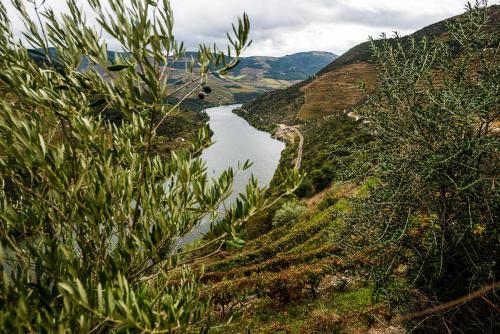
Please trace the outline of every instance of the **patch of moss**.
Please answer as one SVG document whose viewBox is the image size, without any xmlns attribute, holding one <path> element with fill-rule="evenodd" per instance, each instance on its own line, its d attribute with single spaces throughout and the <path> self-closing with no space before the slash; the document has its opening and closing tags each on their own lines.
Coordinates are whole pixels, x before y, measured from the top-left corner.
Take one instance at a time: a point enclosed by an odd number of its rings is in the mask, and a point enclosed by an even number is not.
<svg viewBox="0 0 500 334">
<path fill-rule="evenodd" d="M 360 310 L 369 306 L 372 304 L 372 297 L 373 287 L 369 286 L 352 290 L 344 293 L 340 293 L 333 295 L 332 299 L 328 303 L 330 308 L 334 308 L 339 314 Z"/>
</svg>

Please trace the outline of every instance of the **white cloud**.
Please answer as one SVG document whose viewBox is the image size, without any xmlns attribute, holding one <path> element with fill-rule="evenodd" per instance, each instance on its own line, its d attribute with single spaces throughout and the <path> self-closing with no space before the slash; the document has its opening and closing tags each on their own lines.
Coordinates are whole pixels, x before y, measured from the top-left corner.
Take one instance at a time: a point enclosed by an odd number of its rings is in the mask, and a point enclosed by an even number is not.
<svg viewBox="0 0 500 334">
<path fill-rule="evenodd" d="M 417 1 L 407 0 L 252 0 L 171 0 L 175 22 L 175 33 L 178 39 L 183 40 L 189 48 L 193 49 L 201 42 L 217 42 L 221 46 L 225 46 L 225 31 L 230 30 L 231 23 L 245 11 L 249 14 L 252 25 L 251 38 L 255 41 L 245 55 L 260 55 L 279 56 L 301 51 L 313 50 L 328 51 L 340 54 L 352 47 L 367 40 L 368 36 L 377 36 L 382 32 L 390 33 L 396 31 L 407 34 L 443 19 L 463 12 L 465 0 L 423 0 Z M 47 0 L 46 5 L 58 10 L 64 10 L 63 0 Z M 22 30 L 22 25 L 16 17 L 12 16 L 16 34 Z M 110 46 L 117 49 L 117 43 L 110 40 Z M 13 13 L 8 0 L 2 0 Z"/>
</svg>

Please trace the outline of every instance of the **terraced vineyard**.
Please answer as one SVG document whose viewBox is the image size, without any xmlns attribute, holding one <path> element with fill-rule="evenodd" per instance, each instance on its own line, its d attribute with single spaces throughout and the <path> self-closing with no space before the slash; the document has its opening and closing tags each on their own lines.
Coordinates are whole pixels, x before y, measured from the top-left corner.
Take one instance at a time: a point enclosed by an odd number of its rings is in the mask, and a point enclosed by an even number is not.
<svg viewBox="0 0 500 334">
<path fill-rule="evenodd" d="M 299 222 L 293 226 L 287 225 L 275 228 L 270 232 L 248 243 L 242 251 L 231 251 L 223 253 L 223 258 L 211 263 L 205 263 L 205 272 L 203 280 L 206 287 L 202 289 L 206 295 L 210 295 L 214 309 L 211 315 L 211 322 L 220 323 L 211 329 L 211 333 L 308 333 L 323 332 L 344 327 L 366 329 L 371 326 L 376 317 L 383 317 L 388 314 L 383 304 L 371 302 L 372 287 L 366 284 L 364 278 L 350 275 L 350 269 L 373 264 L 373 259 L 369 256 L 371 251 L 355 252 L 345 248 L 346 227 L 342 220 L 342 215 L 350 210 L 350 200 L 360 195 L 359 189 L 349 184 L 338 184 L 328 191 L 330 206 L 320 205 L 323 209 L 313 207 L 305 213 Z M 230 316 L 233 317 L 231 323 L 227 324 Z M 329 316 L 322 318 L 321 313 Z"/>
<path fill-rule="evenodd" d="M 375 89 L 377 82 L 377 73 L 374 65 L 367 62 L 358 62 L 335 70 L 329 71 L 317 76 L 315 80 L 300 88 L 305 93 L 305 100 L 297 115 L 297 119 L 304 120 L 314 118 L 318 118 L 332 113 L 332 111 L 341 111 L 359 103 L 365 98 L 363 92 L 359 87 L 360 82 L 364 81 L 367 91 L 371 92 Z"/>
</svg>

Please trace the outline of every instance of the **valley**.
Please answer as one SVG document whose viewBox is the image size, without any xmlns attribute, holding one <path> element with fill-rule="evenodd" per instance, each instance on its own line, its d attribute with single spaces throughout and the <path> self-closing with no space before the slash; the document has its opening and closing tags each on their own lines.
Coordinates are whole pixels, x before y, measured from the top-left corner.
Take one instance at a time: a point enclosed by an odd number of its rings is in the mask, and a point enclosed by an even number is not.
<svg viewBox="0 0 500 334">
<path fill-rule="evenodd" d="M 200 100 L 195 97 L 189 97 L 182 104 L 183 109 L 200 111 L 204 108 L 225 105 L 245 103 L 264 93 L 289 87 L 315 74 L 337 57 L 334 53 L 312 51 L 298 53 L 281 57 L 267 57 L 263 56 L 245 57 L 240 58 L 238 66 L 228 78 L 215 74 L 208 76 L 207 82 L 213 89 L 213 94 L 209 95 L 204 100 Z M 169 76 L 165 78 L 174 90 L 197 77 L 197 73 L 192 73 L 186 70 L 192 60 L 198 56 L 195 52 L 186 52 L 183 58 L 171 61 L 163 70 Z M 108 51 L 108 58 L 113 61 L 118 58 L 128 59 L 130 55 L 122 52 Z M 78 69 L 85 71 L 90 68 L 88 60 L 83 58 Z M 170 100 L 174 103 L 186 92 L 182 90 Z M 106 75 L 105 71 L 99 69 L 102 75 Z M 233 77 L 241 77 L 237 80 L 230 79 Z"/>
<path fill-rule="evenodd" d="M 235 176 L 232 193 L 220 206 L 229 206 L 233 204 L 240 194 L 245 192 L 246 186 L 252 176 L 258 180 L 260 187 L 267 187 L 271 180 L 278 165 L 282 151 L 285 147 L 284 143 L 271 137 L 268 133 L 255 129 L 243 119 L 231 112 L 242 105 L 228 105 L 210 108 L 205 110 L 209 118 L 208 124 L 213 132 L 212 138 L 213 144 L 202 152 L 201 157 L 206 164 L 208 177 L 213 178 L 217 177 L 228 168 L 238 169 L 248 161 L 252 164 L 247 170 L 241 171 Z M 211 229 L 209 221 L 205 221 L 182 242 L 187 243 L 201 237 Z M 221 219 L 224 212 L 221 208 L 221 216 L 215 217 L 215 220 Z"/>
<path fill-rule="evenodd" d="M 480 0 L 458 11 L 450 2 L 397 2 L 369 1 L 343 4 L 330 1 L 220 1 L 209 3 L 169 0 L 66 0 L 64 10 L 56 0 L 0 2 L 0 333 L 287 334 L 383 334 L 500 333 L 500 187 L 500 6 Z M 404 33 L 361 40 L 358 36 L 387 29 L 403 29 Z M 242 12 L 228 27 L 226 20 Z"/>
</svg>

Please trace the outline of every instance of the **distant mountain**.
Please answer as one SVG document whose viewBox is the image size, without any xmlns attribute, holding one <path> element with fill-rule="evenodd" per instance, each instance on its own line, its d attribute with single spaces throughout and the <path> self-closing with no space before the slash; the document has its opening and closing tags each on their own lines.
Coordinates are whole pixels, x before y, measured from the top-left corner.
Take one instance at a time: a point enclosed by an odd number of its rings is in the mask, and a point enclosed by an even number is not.
<svg viewBox="0 0 500 334">
<path fill-rule="evenodd" d="M 314 51 L 297 53 L 280 57 L 257 56 L 241 57 L 239 64 L 231 74 L 238 75 L 246 74 L 248 80 L 262 79 L 266 78 L 268 79 L 292 81 L 304 80 L 313 75 L 337 58 L 335 54 L 327 52 Z M 185 63 L 190 61 L 192 57 L 196 57 L 196 53 L 188 52 L 184 58 L 169 66 L 179 69 L 185 69 Z"/>
<path fill-rule="evenodd" d="M 209 96 L 203 102 L 192 99 L 188 102 L 192 106 L 198 104 L 207 105 L 213 105 L 239 103 L 245 103 L 267 92 L 288 87 L 314 75 L 338 56 L 327 52 L 312 51 L 298 53 L 281 57 L 254 56 L 250 57 L 242 57 L 238 66 L 230 73 L 235 76 L 246 75 L 243 79 L 236 81 L 229 80 L 214 76 L 209 76 L 209 84 L 213 89 L 214 93 Z M 172 70 L 169 79 L 172 84 L 181 83 L 190 78 L 190 74 L 185 72 L 186 63 L 190 61 L 196 55 L 192 53 L 187 53 L 185 58 L 168 65 Z"/>
<path fill-rule="evenodd" d="M 222 104 L 245 103 L 264 93 L 278 89 L 290 87 L 290 86 L 314 75 L 323 68 L 337 58 L 336 54 L 326 52 L 313 51 L 309 52 L 302 52 L 282 57 L 272 57 L 262 56 L 242 57 L 238 66 L 230 73 L 235 76 L 245 75 L 243 79 L 237 81 L 229 80 L 215 76 L 210 76 L 208 82 L 214 91 L 202 102 L 195 97 L 187 99 L 183 106 L 189 109 L 200 109 L 210 106 Z M 196 57 L 196 52 L 187 52 L 184 58 L 168 64 L 169 83 L 175 86 L 192 79 L 193 75 L 186 72 L 186 64 Z M 44 56 L 41 50 L 29 50 L 30 54 L 38 64 L 48 63 L 48 58 Z M 128 54 L 121 52 L 108 51 L 108 58 L 110 62 L 114 62 L 118 53 L 122 58 L 127 58 Z M 83 71 L 88 70 L 90 65 L 87 58 L 82 58 L 79 70 Z M 56 59 L 56 49 L 49 48 L 50 59 Z M 106 72 L 97 65 L 96 70 L 104 76 Z"/>
<path fill-rule="evenodd" d="M 338 57 L 333 53 L 313 51 L 311 52 L 305 52 L 297 53 L 278 58 L 274 57 L 250 57 L 242 58 L 239 66 L 235 69 L 235 74 L 246 74 L 250 76 L 268 78 L 278 80 L 285 80 L 289 81 L 298 80 L 304 80 L 315 74 Z"/>
</svg>

